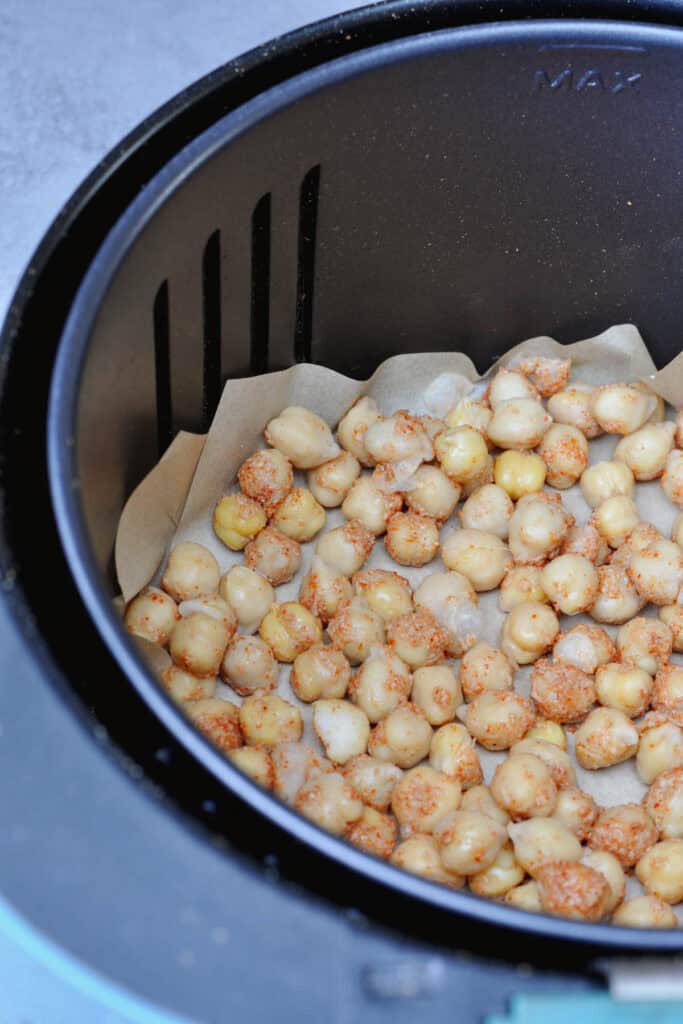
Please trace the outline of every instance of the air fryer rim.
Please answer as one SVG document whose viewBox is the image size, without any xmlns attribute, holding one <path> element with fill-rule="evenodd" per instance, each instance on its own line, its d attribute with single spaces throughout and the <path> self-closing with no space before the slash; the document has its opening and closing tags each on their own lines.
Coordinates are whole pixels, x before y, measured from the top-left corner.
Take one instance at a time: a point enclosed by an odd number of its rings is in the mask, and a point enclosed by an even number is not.
<svg viewBox="0 0 683 1024">
<path fill-rule="evenodd" d="M 266 817 L 324 855 L 368 876 L 382 885 L 479 921 L 545 936 L 606 947 L 670 950 L 683 948 L 683 930 L 634 932 L 610 925 L 588 924 L 526 913 L 419 879 L 356 849 L 317 827 L 256 785 L 219 754 L 163 692 L 137 656 L 102 587 L 100 574 L 91 552 L 77 491 L 74 445 L 78 388 L 92 323 L 109 281 L 138 231 L 164 199 L 167 189 L 188 175 L 217 148 L 227 144 L 248 125 L 290 103 L 313 88 L 332 83 L 362 69 L 395 59 L 395 43 L 386 43 L 309 70 L 243 104 L 199 136 L 172 159 L 124 213 L 96 255 L 73 302 L 58 353 L 51 392 L 48 426 L 48 453 L 51 488 L 60 534 L 77 586 L 103 638 L 129 680 L 174 736 L 222 783 Z M 456 31 L 459 45 L 471 45 L 492 37 L 509 40 L 537 32 L 575 35 L 594 31 L 594 24 L 544 21 L 542 27 L 530 23 L 472 27 L 407 38 L 400 48 L 406 54 L 429 52 Z M 600 25 L 602 35 L 617 31 L 621 40 L 630 34 L 639 39 L 644 33 L 670 37 L 668 29 L 643 28 L 605 22 Z"/>
</svg>

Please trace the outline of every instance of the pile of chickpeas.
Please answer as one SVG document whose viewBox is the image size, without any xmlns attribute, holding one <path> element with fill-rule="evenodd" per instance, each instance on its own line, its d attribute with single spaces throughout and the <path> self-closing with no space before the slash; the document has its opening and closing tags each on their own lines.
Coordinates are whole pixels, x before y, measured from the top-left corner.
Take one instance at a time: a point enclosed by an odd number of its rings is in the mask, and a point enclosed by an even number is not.
<svg viewBox="0 0 683 1024">
<path fill-rule="evenodd" d="M 673 520 L 670 539 L 641 518 L 635 501 L 636 482 L 657 481 L 670 503 L 683 509 L 683 412 L 668 422 L 663 402 L 638 384 L 589 385 L 570 382 L 570 360 L 527 358 L 507 367 L 437 416 L 400 411 L 383 416 L 373 399 L 363 396 L 343 415 L 334 436 L 327 423 L 303 406 L 286 407 L 265 429 L 266 446 L 250 455 L 238 469 L 238 488 L 220 497 L 213 512 L 213 530 L 231 563 L 226 572 L 208 547 L 187 540 L 172 547 L 158 585 L 147 587 L 125 609 L 127 630 L 168 650 L 160 681 L 193 722 L 237 767 L 323 828 L 378 857 L 428 879 L 530 911 L 636 927 L 671 928 L 679 924 L 672 907 L 683 901 L 683 668 L 672 656 L 683 651 L 683 513 Z M 577 773 L 599 773 L 630 760 L 645 793 L 641 801 L 602 807 L 577 782 Z M 504 619 L 495 643 L 483 638 L 488 621 L 479 596 L 495 591 Z M 605 433 L 620 437 L 609 459 L 589 465 L 589 442 Z M 578 523 L 562 496 L 578 484 L 586 513 Z M 293 600 L 278 599 L 277 589 L 299 584 Z M 627 899 L 627 882 L 634 875 L 643 888 Z"/>
</svg>

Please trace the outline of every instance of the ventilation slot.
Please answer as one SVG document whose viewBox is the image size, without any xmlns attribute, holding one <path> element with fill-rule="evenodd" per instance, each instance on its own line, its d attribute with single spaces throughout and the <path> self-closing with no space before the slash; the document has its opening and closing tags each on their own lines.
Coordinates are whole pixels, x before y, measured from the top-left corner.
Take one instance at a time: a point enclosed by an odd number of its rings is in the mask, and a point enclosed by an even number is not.
<svg viewBox="0 0 683 1024">
<path fill-rule="evenodd" d="M 306 174 L 301 185 L 299 205 L 299 226 L 296 313 L 294 349 L 296 362 L 311 362 L 315 261 L 316 234 L 318 211 L 318 202 L 320 182 L 320 166 L 316 165 Z"/>
<path fill-rule="evenodd" d="M 261 198 L 255 207 L 252 217 L 251 307 L 250 342 L 250 369 L 252 374 L 264 373 L 268 369 L 270 317 L 270 275 L 271 253 L 271 197 L 269 193 Z"/>
<path fill-rule="evenodd" d="M 157 439 L 159 455 L 163 453 L 171 442 L 173 431 L 173 423 L 171 388 L 170 334 L 169 327 L 169 295 L 168 282 L 164 281 L 158 289 L 153 306 L 153 324 L 155 359 L 157 418 Z"/>
<path fill-rule="evenodd" d="M 216 230 L 209 238 L 204 249 L 202 265 L 203 333 L 203 414 L 205 429 L 209 428 L 220 398 L 221 388 L 221 257 L 220 231 Z"/>
</svg>

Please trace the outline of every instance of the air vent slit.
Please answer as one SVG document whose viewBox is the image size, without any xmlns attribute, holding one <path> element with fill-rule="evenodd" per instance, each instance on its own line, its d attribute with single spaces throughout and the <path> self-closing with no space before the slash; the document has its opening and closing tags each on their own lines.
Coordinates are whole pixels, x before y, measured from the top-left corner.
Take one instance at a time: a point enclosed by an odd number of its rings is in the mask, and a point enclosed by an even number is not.
<svg viewBox="0 0 683 1024">
<path fill-rule="evenodd" d="M 271 241 L 271 195 L 267 193 L 261 197 L 254 210 L 252 217 L 251 260 L 251 311 L 250 334 L 250 369 L 252 374 L 267 372 L 269 359 L 270 311 Z"/>
<path fill-rule="evenodd" d="M 208 239 L 203 252 L 202 265 L 203 340 L 203 417 L 205 429 L 209 428 L 220 399 L 222 384 L 221 349 L 222 341 L 221 306 L 221 242 L 220 231 L 216 230 Z"/>
<path fill-rule="evenodd" d="M 168 281 L 164 280 L 156 293 L 153 305 L 153 326 L 157 421 L 157 438 L 158 450 L 160 457 L 171 442 L 173 434 L 173 419 L 171 385 L 170 327 L 169 322 L 169 292 Z"/>
<path fill-rule="evenodd" d="M 308 171 L 303 180 L 300 191 L 297 283 L 294 355 L 297 362 L 312 362 L 312 340 L 316 238 L 321 167 L 317 165 Z"/>
</svg>

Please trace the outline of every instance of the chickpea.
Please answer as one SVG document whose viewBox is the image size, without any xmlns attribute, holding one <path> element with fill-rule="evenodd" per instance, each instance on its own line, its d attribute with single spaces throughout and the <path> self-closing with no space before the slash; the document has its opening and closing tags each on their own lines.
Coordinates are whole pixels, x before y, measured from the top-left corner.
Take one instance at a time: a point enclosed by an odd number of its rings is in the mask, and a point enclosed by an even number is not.
<svg viewBox="0 0 683 1024">
<path fill-rule="evenodd" d="M 273 788 L 274 774 L 272 759 L 269 753 L 265 750 L 257 747 L 243 746 L 230 751 L 227 756 L 241 771 L 262 787 L 269 790 Z"/>
<path fill-rule="evenodd" d="M 480 431 L 470 426 L 460 426 L 453 428 L 449 428 L 437 437 L 434 445 L 436 457 L 444 473 L 456 484 L 463 485 L 478 478 L 488 463 L 488 446 Z"/>
<path fill-rule="evenodd" d="M 594 683 L 591 677 L 572 664 L 562 661 L 552 662 L 548 659 L 542 658 L 536 662 L 532 670 L 530 695 L 539 713 L 545 717 L 561 723 L 579 722 L 588 712 L 595 702 L 596 694 Z"/>
<path fill-rule="evenodd" d="M 504 622 L 501 634 L 501 650 L 514 664 L 525 665 L 534 662 L 553 646 L 559 632 L 559 622 L 553 610 L 546 605 L 538 602 L 528 602 L 514 607 Z"/>
<path fill-rule="evenodd" d="M 465 529 L 476 529 L 496 536 L 503 540 L 508 537 L 509 522 L 514 510 L 514 506 L 506 490 L 495 484 L 486 484 L 473 492 L 467 499 L 458 514 L 462 525 Z"/>
<path fill-rule="evenodd" d="M 649 894 L 669 904 L 677 904 L 683 901 L 683 839 L 668 839 L 658 842 L 649 849 L 638 862 L 635 869 L 636 876 Z"/>
<path fill-rule="evenodd" d="M 478 643 L 463 656 L 460 669 L 460 682 L 466 700 L 471 701 L 485 691 L 500 691 L 513 690 L 513 667 L 505 654 L 497 648 L 484 641 Z"/>
<path fill-rule="evenodd" d="M 283 699 L 278 694 L 259 691 L 245 698 L 239 710 L 240 725 L 247 745 L 260 746 L 270 748 L 282 743 L 296 742 L 302 738 L 303 722 L 298 708 Z"/>
<path fill-rule="evenodd" d="M 444 420 L 432 415 L 425 414 L 419 417 L 420 421 L 430 440 L 433 443 L 438 435 L 446 429 L 446 424 Z"/>
<path fill-rule="evenodd" d="M 400 494 L 390 493 L 377 487 L 372 479 L 366 476 L 361 476 L 353 483 L 342 504 L 342 512 L 349 519 L 361 523 L 373 536 L 380 536 L 386 532 L 389 519 L 402 508 L 403 502 Z"/>
<path fill-rule="evenodd" d="M 517 566 L 513 565 L 506 573 L 500 585 L 499 606 L 502 611 L 509 612 L 518 605 L 530 602 L 543 603 L 548 603 L 548 598 L 542 587 L 541 578 L 541 570 L 538 566 L 525 565 Z"/>
<path fill-rule="evenodd" d="M 295 658 L 290 676 L 290 682 L 297 697 L 307 703 L 322 699 L 340 699 L 344 697 L 351 681 L 351 667 L 343 652 L 329 646 L 318 645 L 307 649 Z"/>
<path fill-rule="evenodd" d="M 639 777 L 645 784 L 649 785 L 663 772 L 669 769 L 683 766 L 683 729 L 678 725 L 672 722 L 665 722 L 641 732 L 636 761 L 636 765 Z"/>
<path fill-rule="evenodd" d="M 593 513 L 591 521 L 605 541 L 613 548 L 619 547 L 626 539 L 630 532 L 638 525 L 639 517 L 637 506 L 631 498 L 617 494 L 603 502 Z"/>
<path fill-rule="evenodd" d="M 279 416 L 269 422 L 264 432 L 267 443 L 286 456 L 297 469 L 309 469 L 314 468 L 335 457 L 340 450 L 333 437 L 329 427 L 321 418 L 311 411 L 299 406 L 291 406 L 284 409 Z"/>
<path fill-rule="evenodd" d="M 370 735 L 368 746 L 368 753 L 379 760 L 392 763 L 403 769 L 411 768 L 426 757 L 430 748 L 432 737 L 432 729 L 420 708 L 413 704 L 405 703 L 396 708 L 383 720 L 375 726 Z"/>
<path fill-rule="evenodd" d="M 635 491 L 635 480 L 631 470 L 624 462 L 604 461 L 592 465 L 583 472 L 580 482 L 581 488 L 584 498 L 591 508 L 596 508 L 609 499 L 617 496 L 632 497 Z"/>
<path fill-rule="evenodd" d="M 561 822 L 550 817 L 536 817 L 508 825 L 508 833 L 512 841 L 517 861 L 526 872 L 535 878 L 544 864 L 560 861 L 578 862 L 581 858 L 583 849 L 577 837 L 564 826 Z"/>
<path fill-rule="evenodd" d="M 567 615 L 574 615 L 585 611 L 594 604 L 598 591 L 598 572 L 594 565 L 582 555 L 566 554 L 558 556 L 546 564 L 541 573 L 541 585 L 556 610 Z"/>
<path fill-rule="evenodd" d="M 307 482 L 311 492 L 320 505 L 326 508 L 335 508 L 341 505 L 353 483 L 359 477 L 361 470 L 360 463 L 350 452 L 342 451 L 339 455 L 315 468 L 308 471 Z"/>
<path fill-rule="evenodd" d="M 496 535 L 473 529 L 462 529 L 450 533 L 442 544 L 442 558 L 447 568 L 462 574 L 470 581 L 475 590 L 479 592 L 495 589 L 499 585 L 511 563 L 512 559 L 510 552 L 501 539 Z"/>
<path fill-rule="evenodd" d="M 537 880 L 542 908 L 548 913 L 572 919 L 590 921 L 598 921 L 605 916 L 610 900 L 610 889 L 603 875 L 599 872 L 586 864 L 573 862 L 545 863 L 537 872 Z"/>
<path fill-rule="evenodd" d="M 574 485 L 582 475 L 588 463 L 588 443 L 583 433 L 576 427 L 564 424 L 553 424 L 543 437 L 538 452 L 547 467 L 546 480 L 549 485 L 562 490 Z"/>
<path fill-rule="evenodd" d="M 268 516 L 272 515 L 275 509 L 286 497 L 293 485 L 293 470 L 290 462 L 278 449 L 266 449 L 254 452 L 241 466 L 238 472 L 238 480 L 243 493 L 258 502 L 264 509 Z"/>
<path fill-rule="evenodd" d="M 511 691 L 485 691 L 468 704 L 462 706 L 458 711 L 458 716 L 464 723 L 471 735 L 484 747 L 489 750 L 501 750 L 508 749 L 524 736 L 534 719 L 533 707 L 529 699 Z"/>
<path fill-rule="evenodd" d="M 462 694 L 459 682 L 452 669 L 445 664 L 420 667 L 414 672 L 411 700 L 421 708 L 432 726 L 441 726 L 454 719 L 456 710 L 462 703 Z"/>
<path fill-rule="evenodd" d="M 270 647 L 276 659 L 281 662 L 291 663 L 304 651 L 322 642 L 322 626 L 319 620 L 304 606 L 295 602 L 286 602 L 282 604 L 275 604 L 264 618 L 259 628 L 259 635 Z"/>
<path fill-rule="evenodd" d="M 519 370 L 500 367 L 491 381 L 488 391 L 488 400 L 493 410 L 503 402 L 515 399 L 533 399 L 538 400 L 539 394 L 532 382 Z"/>
<path fill-rule="evenodd" d="M 502 899 L 508 905 L 530 912 L 541 912 L 542 908 L 540 898 L 538 885 L 535 881 L 531 880 L 509 890 Z"/>
<path fill-rule="evenodd" d="M 654 399 L 655 405 L 654 410 L 646 422 L 649 424 L 655 424 L 663 422 L 666 417 L 666 404 L 661 396 L 650 393 L 646 385 L 636 382 L 633 386 L 647 394 Z"/>
<path fill-rule="evenodd" d="M 459 889 L 464 885 L 465 879 L 462 875 L 449 871 L 442 863 L 437 842 L 432 835 L 414 835 L 400 843 L 395 849 L 391 857 L 391 861 L 394 865 L 414 874 L 445 885 L 451 888 Z"/>
<path fill-rule="evenodd" d="M 215 677 L 207 677 L 199 678 L 172 664 L 162 671 L 161 678 L 162 684 L 170 696 L 177 702 L 192 701 L 197 701 L 214 697 L 217 681 Z"/>
<path fill-rule="evenodd" d="M 609 560 L 610 564 L 619 566 L 627 570 L 630 566 L 632 560 L 635 555 L 650 547 L 654 543 L 662 539 L 660 532 L 652 524 L 641 522 L 634 528 L 620 547 L 611 552 Z"/>
<path fill-rule="evenodd" d="M 214 533 L 227 547 L 234 551 L 240 551 L 267 525 L 267 519 L 265 511 L 259 503 L 240 492 L 224 495 L 217 503 L 214 511 L 213 522 Z"/>
<path fill-rule="evenodd" d="M 272 586 L 266 578 L 253 570 L 241 565 L 235 565 L 220 579 L 219 590 L 220 596 L 234 609 L 237 616 L 239 628 L 247 634 L 255 632 L 275 599 L 275 593 Z"/>
<path fill-rule="evenodd" d="M 612 923 L 621 927 L 640 928 L 678 928 L 678 919 L 670 906 L 662 901 L 652 896 L 646 895 L 623 902 L 612 917 Z"/>
<path fill-rule="evenodd" d="M 501 402 L 494 407 L 494 412 L 488 427 L 488 438 L 498 447 L 504 449 L 518 449 L 522 450 L 534 448 L 539 444 L 552 422 L 552 418 L 537 400 L 526 398 Z"/>
<path fill-rule="evenodd" d="M 623 870 L 617 858 L 605 851 L 587 849 L 582 856 L 581 863 L 600 873 L 604 878 L 609 889 L 606 910 L 607 914 L 612 913 L 623 901 L 625 894 L 626 882 Z"/>
<path fill-rule="evenodd" d="M 259 689 L 272 690 L 277 686 L 278 676 L 278 668 L 269 646 L 260 638 L 249 636 L 237 636 L 230 643 L 224 655 L 220 670 L 222 678 L 239 695 L 246 696 Z"/>
<path fill-rule="evenodd" d="M 662 839 L 683 838 L 683 767 L 673 767 L 660 773 L 651 785 L 643 801 L 645 810 L 652 820 Z"/>
<path fill-rule="evenodd" d="M 528 732 L 525 738 L 540 740 L 554 745 L 566 752 L 568 746 L 565 731 L 561 725 L 549 719 L 537 718 L 535 722 Z"/>
<path fill-rule="evenodd" d="M 630 565 L 627 571 L 636 589 L 643 600 L 663 607 L 675 603 L 683 581 L 683 554 L 677 544 L 671 541 L 661 539 L 642 551 L 633 555 Z"/>
<path fill-rule="evenodd" d="M 492 779 L 490 789 L 495 800 L 510 816 L 514 820 L 540 816 L 547 817 L 551 815 L 557 802 L 557 790 L 547 766 L 538 758 L 531 754 L 521 753 L 513 754 L 497 766 Z"/>
<path fill-rule="evenodd" d="M 610 564 L 598 567 L 599 583 L 598 596 L 589 613 L 595 621 L 608 624 L 619 625 L 634 617 L 643 606 L 644 602 L 633 585 L 627 573 L 621 565 L 615 564 Z"/>
<path fill-rule="evenodd" d="M 483 464 L 479 473 L 469 481 L 462 485 L 461 498 L 464 501 L 475 491 L 485 485 L 493 482 L 494 461 L 492 456 L 488 455 L 485 463 Z"/>
<path fill-rule="evenodd" d="M 397 462 L 418 456 L 424 461 L 430 462 L 434 453 L 430 439 L 419 419 L 413 416 L 406 410 L 399 410 L 393 416 L 378 419 L 367 428 L 364 437 L 365 448 L 374 463 Z"/>
<path fill-rule="evenodd" d="M 322 561 L 342 575 L 350 577 L 360 570 L 372 551 L 375 539 L 373 534 L 358 520 L 351 520 L 342 526 L 329 531 L 320 538 L 316 546 L 316 553 Z"/>
<path fill-rule="evenodd" d="M 171 636 L 169 648 L 172 659 L 180 667 L 192 675 L 200 677 L 210 676 L 215 677 L 218 673 L 225 650 L 234 632 L 222 620 L 210 615 L 199 613 L 194 613 L 178 620 Z"/>
<path fill-rule="evenodd" d="M 159 589 L 154 587 L 147 587 L 128 604 L 125 614 L 124 621 L 127 630 L 132 634 L 143 638 L 157 644 L 167 645 L 179 616 L 179 612 L 175 602 L 170 596 Z"/>
<path fill-rule="evenodd" d="M 570 528 L 561 547 L 561 554 L 574 554 L 581 555 L 597 566 L 602 565 L 610 555 L 610 547 L 592 524 L 588 523 L 583 525 Z"/>
<path fill-rule="evenodd" d="M 453 514 L 461 494 L 461 487 L 450 480 L 448 476 L 435 466 L 429 465 L 422 465 L 417 469 L 405 494 L 406 503 L 411 511 L 433 518 L 440 524 L 444 522 Z"/>
<path fill-rule="evenodd" d="M 668 456 L 673 447 L 674 424 L 667 422 L 647 425 L 622 439 L 617 445 L 613 454 L 614 460 L 628 465 L 637 481 L 651 481 L 661 476 Z"/>
<path fill-rule="evenodd" d="M 372 647 L 384 643 L 385 639 L 384 623 L 381 617 L 371 609 L 366 600 L 361 596 L 356 595 L 349 600 L 341 603 L 335 615 L 328 624 L 328 634 L 331 642 L 341 650 L 352 665 L 359 664 L 367 658 Z"/>
<path fill-rule="evenodd" d="M 461 788 L 459 782 L 453 778 L 436 771 L 428 765 L 421 765 L 406 772 L 394 787 L 392 798 L 392 810 L 399 824 L 402 838 L 415 833 L 432 834 L 438 822 L 448 813 L 458 808 L 461 797 Z"/>
<path fill-rule="evenodd" d="M 595 679 L 597 699 L 603 706 L 616 709 L 631 718 L 641 716 L 648 708 L 653 688 L 653 679 L 647 672 L 631 664 L 609 663 L 598 668 Z"/>
<path fill-rule="evenodd" d="M 313 719 L 314 729 L 329 759 L 336 764 L 344 764 L 352 758 L 360 754 L 365 753 L 370 732 L 370 725 L 367 717 L 362 710 L 347 701 L 339 699 L 320 699 L 314 704 Z"/>
<path fill-rule="evenodd" d="M 573 517 L 565 510 L 560 502 L 547 501 L 539 496 L 532 495 L 519 501 L 510 522 L 508 543 L 515 562 L 520 563 L 542 565 L 547 560 L 558 554 L 562 543 L 568 531 L 574 522 Z"/>
<path fill-rule="evenodd" d="M 161 582 L 161 587 L 177 602 L 187 600 L 216 592 L 220 576 L 218 563 L 212 553 L 202 545 L 191 542 L 184 542 L 177 545 L 171 550 Z"/>
<path fill-rule="evenodd" d="M 477 895 L 494 899 L 500 898 L 522 882 L 525 876 L 525 870 L 517 863 L 511 842 L 507 842 L 501 849 L 495 859 L 489 867 L 469 878 L 469 888 Z"/>
<path fill-rule="evenodd" d="M 678 449 L 674 449 L 668 455 L 660 481 L 661 486 L 667 496 L 673 503 L 679 507 L 683 507 L 683 452 Z"/>
<path fill-rule="evenodd" d="M 494 464 L 494 477 L 495 483 L 500 489 L 504 490 L 511 500 L 515 501 L 524 496 L 541 491 L 546 479 L 547 467 L 540 455 L 533 453 L 521 452 L 511 448 L 496 457 Z"/>
<path fill-rule="evenodd" d="M 274 778 L 273 787 L 276 794 L 289 805 L 293 804 L 297 794 L 303 786 L 322 774 L 333 771 L 333 765 L 315 751 L 308 744 L 300 742 L 283 742 L 276 745 L 270 753 L 273 766 Z"/>
<path fill-rule="evenodd" d="M 557 359 L 542 357 L 528 357 L 521 360 L 518 365 L 521 372 L 533 383 L 541 397 L 550 397 L 565 388 L 568 384 L 571 370 L 571 359 Z"/>
<path fill-rule="evenodd" d="M 655 676 L 652 703 L 652 707 L 656 709 L 675 709 L 683 704 L 683 667 L 672 663 L 662 667 Z"/>
<path fill-rule="evenodd" d="M 595 389 L 586 385 L 574 384 L 550 397 L 547 405 L 548 411 L 555 421 L 559 423 L 573 426 L 579 429 L 589 441 L 602 433 L 602 429 L 590 410 Z"/>
<path fill-rule="evenodd" d="M 664 606 L 659 608 L 659 619 L 668 626 L 671 633 L 673 650 L 677 652 L 683 652 L 683 605 L 675 604 Z"/>
<path fill-rule="evenodd" d="M 632 665 L 652 675 L 668 662 L 672 652 L 672 632 L 665 623 L 656 619 L 641 617 L 639 616 L 621 626 L 616 636 L 616 645 L 621 661 L 628 665 Z"/>
<path fill-rule="evenodd" d="M 200 700 L 186 704 L 184 710 L 198 730 L 204 734 L 221 752 L 226 753 L 243 745 L 243 739 L 240 726 L 240 709 L 229 701 L 213 698 Z"/>
<path fill-rule="evenodd" d="M 395 820 L 390 816 L 369 807 L 363 807 L 362 817 L 348 827 L 346 834 L 347 840 L 353 845 L 374 856 L 387 860 L 389 859 L 396 844 L 398 830 Z"/>
<path fill-rule="evenodd" d="M 636 431 L 646 423 L 650 415 L 655 411 L 656 402 L 652 395 L 626 384 L 612 384 L 597 388 L 591 399 L 591 412 L 603 430 L 608 433 L 626 435 Z"/>
<path fill-rule="evenodd" d="M 534 756 L 546 766 L 557 789 L 562 790 L 576 785 L 576 778 L 574 768 L 568 753 L 556 744 L 534 737 L 527 733 L 524 738 L 515 743 L 511 749 L 511 756 L 520 755 Z"/>
<path fill-rule="evenodd" d="M 679 547 L 683 546 L 683 513 L 680 513 L 673 522 L 671 532 L 671 538 Z"/>
<path fill-rule="evenodd" d="M 637 730 L 631 721 L 621 710 L 611 707 L 601 707 L 591 712 L 577 731 L 575 738 L 575 754 L 581 767 L 591 770 L 608 767 L 626 761 L 636 753 L 639 739 Z"/>
<path fill-rule="evenodd" d="M 488 426 L 493 412 L 486 403 L 468 398 L 464 398 L 458 402 L 445 418 L 446 427 L 453 429 L 462 426 L 470 426 L 476 428 L 486 439 Z"/>
<path fill-rule="evenodd" d="M 372 466 L 374 463 L 366 449 L 364 441 L 366 432 L 369 426 L 381 419 L 381 415 L 377 406 L 373 399 L 367 396 L 363 396 L 355 403 L 338 424 L 337 433 L 337 439 L 342 448 L 351 453 L 361 465 Z"/>
<path fill-rule="evenodd" d="M 384 541 L 387 553 L 398 563 L 405 566 L 422 566 L 433 560 L 439 549 L 439 528 L 435 519 L 410 512 L 404 513 L 398 512 L 390 517 Z"/>
<path fill-rule="evenodd" d="M 413 610 L 412 592 L 408 580 L 399 574 L 391 571 L 371 569 L 354 574 L 353 583 L 356 593 L 364 597 L 373 611 L 380 615 L 385 623 L 397 617 Z"/>
<path fill-rule="evenodd" d="M 352 823 L 359 820 L 363 813 L 363 805 L 350 785 L 341 774 L 335 772 L 318 775 L 306 782 L 299 790 L 294 800 L 294 808 L 326 831 L 339 835 L 345 832 Z"/>
<path fill-rule="evenodd" d="M 452 657 L 459 657 L 474 644 L 482 628 L 482 616 L 478 604 L 478 597 L 469 580 L 458 572 L 432 573 L 423 579 L 414 596 L 417 609 L 427 609 L 444 631 L 446 639 L 446 650 Z"/>
<path fill-rule="evenodd" d="M 351 698 L 364 712 L 371 723 L 375 724 L 384 718 L 409 696 L 413 680 L 408 666 L 387 646 L 377 646 L 372 648 L 369 655 L 358 671 L 350 687 Z"/>
<path fill-rule="evenodd" d="M 284 535 L 275 527 L 268 525 L 260 534 L 247 544 L 245 551 L 245 562 L 247 567 L 260 574 L 275 587 L 291 580 L 298 570 L 301 562 L 301 548 L 297 541 Z"/>
<path fill-rule="evenodd" d="M 439 820 L 434 830 L 434 834 L 440 849 L 442 863 L 449 870 L 459 874 L 472 875 L 485 870 L 492 865 L 507 840 L 505 827 L 485 815 L 470 811 L 453 810 Z"/>
<path fill-rule="evenodd" d="M 396 765 L 381 761 L 367 754 L 361 754 L 346 762 L 342 770 L 344 776 L 364 803 L 380 811 L 385 811 L 389 806 L 395 786 L 402 777 L 402 771 Z"/>
<path fill-rule="evenodd" d="M 616 658 L 616 649 L 611 639 L 605 630 L 598 626 L 579 624 L 565 633 L 561 633 L 555 643 L 553 650 L 554 661 L 562 661 L 575 666 L 589 675 L 593 675 L 600 666 L 608 663 Z"/>
<path fill-rule="evenodd" d="M 601 811 L 591 833 L 589 841 L 592 848 L 613 853 L 625 870 L 634 866 L 648 849 L 657 841 L 657 829 L 650 815 L 638 804 L 629 803 L 610 807 Z"/>
<path fill-rule="evenodd" d="M 387 625 L 387 642 L 397 655 L 413 670 L 437 663 L 443 659 L 448 641 L 448 636 L 431 612 L 424 608 L 418 608 L 415 612 L 411 612 L 391 620 Z"/>
<path fill-rule="evenodd" d="M 236 611 L 217 593 L 181 602 L 178 608 L 181 619 L 194 614 L 200 614 L 209 616 L 223 623 L 232 638 L 237 628 L 238 622 Z"/>
<path fill-rule="evenodd" d="M 341 604 L 352 597 L 353 591 L 350 581 L 316 555 L 312 560 L 310 572 L 302 579 L 298 600 L 324 623 L 328 623 L 335 615 Z"/>
<path fill-rule="evenodd" d="M 482 770 L 474 741 L 463 724 L 449 723 L 437 729 L 432 738 L 429 756 L 429 763 L 436 771 L 457 779 L 463 790 L 479 787 L 483 778 Z M 470 809 L 480 810 L 479 806 Z"/>
<path fill-rule="evenodd" d="M 326 520 L 326 514 L 322 505 L 317 502 L 311 491 L 301 487 L 294 487 L 275 510 L 271 523 L 285 535 L 301 543 L 309 541 L 324 527 Z"/>
<path fill-rule="evenodd" d="M 582 842 L 588 839 L 599 813 L 599 809 L 592 796 L 579 788 L 572 787 L 560 790 L 555 808 L 552 816 L 562 824 Z M 603 856 L 611 856 L 609 853 Z"/>
<path fill-rule="evenodd" d="M 676 446 L 679 448 L 683 448 L 683 411 L 679 410 L 677 413 L 675 420 L 675 434 L 674 438 Z"/>
<path fill-rule="evenodd" d="M 468 789 L 463 794 L 459 809 L 480 813 L 491 818 L 500 824 L 507 825 L 510 819 L 506 811 L 499 807 L 494 800 L 488 787 L 484 785 L 478 785 Z"/>
</svg>

